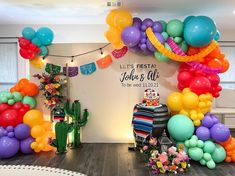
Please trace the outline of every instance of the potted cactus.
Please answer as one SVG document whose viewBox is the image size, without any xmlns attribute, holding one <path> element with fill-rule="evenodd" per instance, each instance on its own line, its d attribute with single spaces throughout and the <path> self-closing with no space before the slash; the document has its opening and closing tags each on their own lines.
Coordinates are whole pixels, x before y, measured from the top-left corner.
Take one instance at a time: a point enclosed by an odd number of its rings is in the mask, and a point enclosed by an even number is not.
<svg viewBox="0 0 235 176">
<path fill-rule="evenodd" d="M 82 118 L 81 117 L 81 105 L 79 101 L 77 100 L 75 100 L 72 104 L 72 106 L 70 106 L 70 104 L 69 100 L 65 103 L 64 107 L 65 113 L 72 118 L 73 126 L 72 148 L 77 148 L 79 147 L 81 143 L 80 134 L 80 128 L 86 124 L 88 120 L 89 113 L 87 109 L 84 110 Z"/>
</svg>

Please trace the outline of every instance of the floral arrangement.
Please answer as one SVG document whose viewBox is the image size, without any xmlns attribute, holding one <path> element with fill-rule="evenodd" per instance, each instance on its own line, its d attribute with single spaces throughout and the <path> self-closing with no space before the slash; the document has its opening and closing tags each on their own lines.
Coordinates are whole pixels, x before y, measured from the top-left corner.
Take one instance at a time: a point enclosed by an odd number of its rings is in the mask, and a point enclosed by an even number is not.
<svg viewBox="0 0 235 176">
<path fill-rule="evenodd" d="M 149 141 L 149 145 L 145 145 L 141 151 L 141 152 L 146 154 L 149 155 L 148 166 L 152 169 L 152 173 L 155 175 L 168 173 L 181 174 L 185 173 L 190 166 L 189 161 L 190 158 L 188 156 L 183 149 L 183 145 L 181 143 L 179 146 L 178 150 L 173 146 L 169 148 L 167 152 L 164 152 L 160 153 L 157 144 L 157 139 L 152 137 L 151 137 Z"/>
<path fill-rule="evenodd" d="M 38 74 L 34 75 L 34 77 L 38 78 L 40 81 L 39 89 L 43 92 L 43 96 L 44 95 L 46 100 L 44 102 L 45 106 L 49 108 L 50 109 L 52 109 L 64 102 L 63 89 L 64 85 L 68 82 L 66 81 L 68 80 L 60 78 L 59 75 L 51 74 L 47 74 L 43 73 L 42 75 Z"/>
</svg>

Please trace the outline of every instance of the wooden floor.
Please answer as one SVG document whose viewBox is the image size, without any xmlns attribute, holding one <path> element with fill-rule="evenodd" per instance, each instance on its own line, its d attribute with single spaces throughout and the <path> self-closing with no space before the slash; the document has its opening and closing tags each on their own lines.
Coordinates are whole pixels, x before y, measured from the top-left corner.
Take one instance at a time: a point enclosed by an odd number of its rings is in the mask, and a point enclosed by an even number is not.
<svg viewBox="0 0 235 176">
<path fill-rule="evenodd" d="M 30 155 L 22 155 L 20 154 L 10 159 L 4 159 L 0 160 L 0 165 L 32 165 L 45 166 L 65 169 L 75 171 L 86 174 L 89 176 L 151 176 L 151 172 L 145 165 L 148 159 L 138 152 L 128 151 L 128 147 L 132 144 L 98 144 L 92 143 L 90 144 L 83 144 L 82 148 L 76 149 L 68 149 L 68 153 L 61 155 L 56 155 L 55 152 L 46 152 L 38 154 Z M 191 167 L 190 172 L 186 175 L 195 176 L 235 176 L 235 163 L 231 164 L 227 163 L 222 163 L 217 165 L 216 169 L 212 170 L 206 168 L 195 162 L 191 162 Z M 234 137 L 234 131 L 233 134 Z"/>
<path fill-rule="evenodd" d="M 37 154 L 33 155 L 19 155 L 10 159 L 0 160 L 0 164 L 5 165 L 33 165 L 46 166 L 60 168 L 75 171 L 86 174 L 89 176 L 148 176 L 152 174 L 145 165 L 146 161 L 142 154 L 138 153 L 139 152 L 128 151 L 128 144 L 83 144 L 83 147 L 79 149 L 68 150 L 68 153 L 63 155 L 57 155 L 53 152 Z M 205 167 L 193 162 L 190 164 L 192 165 L 191 170 L 187 175 L 200 176 L 235 176 L 235 163 L 233 164 L 224 163 L 217 165 L 216 169 L 210 170 Z"/>
</svg>

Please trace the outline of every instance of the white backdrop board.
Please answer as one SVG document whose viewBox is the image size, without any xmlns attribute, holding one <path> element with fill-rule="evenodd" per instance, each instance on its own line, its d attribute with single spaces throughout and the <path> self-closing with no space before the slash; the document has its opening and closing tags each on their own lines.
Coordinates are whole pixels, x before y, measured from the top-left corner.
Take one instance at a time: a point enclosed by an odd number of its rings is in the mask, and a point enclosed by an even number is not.
<svg viewBox="0 0 235 176">
<path fill-rule="evenodd" d="M 83 109 L 86 108 L 90 111 L 90 119 L 86 126 L 82 128 L 82 142 L 129 142 L 133 139 L 131 123 L 133 110 L 134 105 L 142 100 L 144 91 L 147 88 L 151 87 L 157 90 L 160 94 L 160 102 L 165 103 L 167 95 L 171 92 L 176 90 L 178 64 L 172 61 L 161 63 L 152 56 L 147 56 L 139 55 L 134 53 L 128 52 L 125 56 L 119 59 L 113 58 L 113 62 L 107 69 L 99 69 L 97 66 L 97 71 L 90 75 L 82 75 L 79 70 L 79 75 L 70 79 L 70 86 L 69 84 L 71 100 L 80 99 Z M 105 44 L 56 44 L 50 47 L 50 53 L 52 54 L 71 55 L 84 52 L 98 48 Z M 93 53 L 79 57 L 74 60 L 73 66 L 79 66 L 93 62 L 94 62 L 100 58 L 100 52 L 95 52 Z M 66 62 L 70 64 L 70 59 L 50 57 L 45 61 L 56 65 L 65 66 Z M 48 116 L 49 112 L 43 107 L 43 97 L 39 96 L 38 99 L 38 107 L 43 109 L 44 114 Z M 30 67 L 30 73 L 32 81 L 38 81 L 31 76 L 37 73 L 41 73 L 44 69 L 41 70 Z M 111 46 L 104 49 L 104 54 L 111 54 L 112 48 Z"/>
</svg>

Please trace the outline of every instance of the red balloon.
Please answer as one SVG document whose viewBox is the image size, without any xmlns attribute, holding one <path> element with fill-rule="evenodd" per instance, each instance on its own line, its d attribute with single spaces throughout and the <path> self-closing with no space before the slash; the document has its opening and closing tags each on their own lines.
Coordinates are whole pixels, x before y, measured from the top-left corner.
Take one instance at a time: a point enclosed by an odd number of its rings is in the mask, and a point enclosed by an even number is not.
<svg viewBox="0 0 235 176">
<path fill-rule="evenodd" d="M 16 102 L 12 107 L 12 109 L 18 110 L 22 108 L 23 107 L 23 103 L 19 102 Z"/>
<path fill-rule="evenodd" d="M 20 122 L 19 118 L 18 120 L 19 115 L 17 110 L 13 109 L 8 109 L 6 110 L 1 114 L 0 119 L 0 126 L 3 126 L 5 128 L 8 126 L 12 126 L 14 127 L 20 123 L 22 123 L 22 121 Z"/>
<path fill-rule="evenodd" d="M 185 86 L 183 87 L 188 87 L 189 86 L 192 79 L 193 79 L 193 75 L 189 72 L 187 71 L 183 71 L 178 74 L 178 78 L 177 78 L 179 82 L 179 83 L 181 86 L 179 87 Z"/>
<path fill-rule="evenodd" d="M 0 113 L 1 113 L 6 110 L 10 108 L 11 106 L 6 103 L 0 103 Z"/>
<path fill-rule="evenodd" d="M 211 87 L 211 83 L 210 82 L 206 77 L 202 76 L 198 76 L 194 78 L 191 82 L 189 87 L 191 90 L 192 91 L 199 95 L 205 93 L 210 92 Z"/>
<path fill-rule="evenodd" d="M 31 42 L 28 40 L 22 37 L 21 36 L 18 40 L 19 42 L 19 46 L 23 49 L 28 49 Z"/>
<path fill-rule="evenodd" d="M 211 86 L 217 86 L 220 82 L 220 77 L 216 74 L 210 74 L 208 75 L 207 76 L 207 77 L 211 83 Z"/>
<path fill-rule="evenodd" d="M 21 48 L 19 52 L 22 57 L 26 59 L 31 59 L 35 57 L 36 55 L 37 54 L 33 51 L 29 49 L 27 50 Z"/>
</svg>

